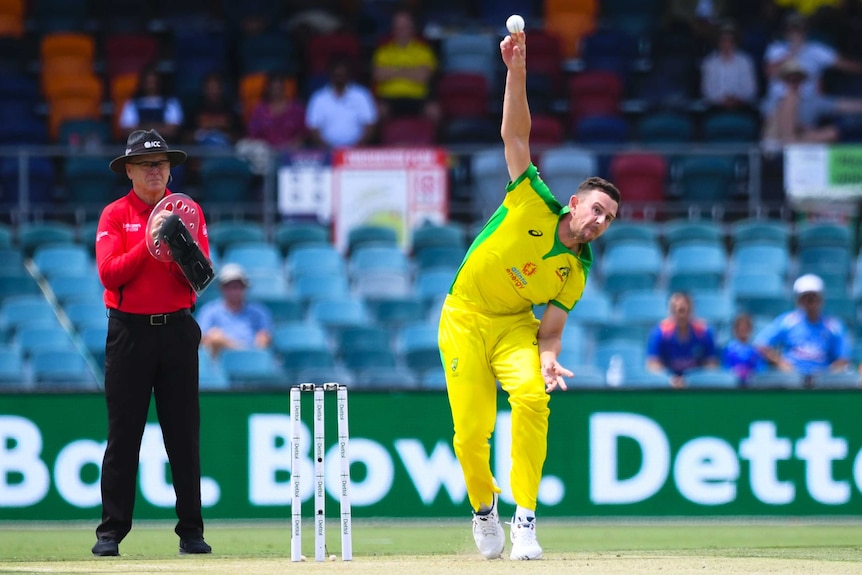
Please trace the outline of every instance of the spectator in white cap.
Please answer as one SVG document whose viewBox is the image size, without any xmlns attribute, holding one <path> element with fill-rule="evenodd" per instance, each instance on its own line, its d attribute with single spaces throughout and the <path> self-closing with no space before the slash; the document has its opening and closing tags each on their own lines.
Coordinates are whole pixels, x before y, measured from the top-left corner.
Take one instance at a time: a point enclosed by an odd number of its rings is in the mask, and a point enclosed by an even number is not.
<svg viewBox="0 0 862 575">
<path fill-rule="evenodd" d="M 236 263 L 227 263 L 218 274 L 222 294 L 222 298 L 205 304 L 200 311 L 198 318 L 202 334 L 201 344 L 215 357 L 224 349 L 243 349 L 268 348 L 271 343 L 272 319 L 269 310 L 261 304 L 246 301 L 246 292 L 250 282 L 243 268 Z"/>
<path fill-rule="evenodd" d="M 824 282 L 818 275 L 806 274 L 796 279 L 793 288 L 798 308 L 779 316 L 757 335 L 754 344 L 769 362 L 782 371 L 794 371 L 806 376 L 828 371 L 843 371 L 849 367 L 850 346 L 841 320 L 823 313 Z"/>
</svg>

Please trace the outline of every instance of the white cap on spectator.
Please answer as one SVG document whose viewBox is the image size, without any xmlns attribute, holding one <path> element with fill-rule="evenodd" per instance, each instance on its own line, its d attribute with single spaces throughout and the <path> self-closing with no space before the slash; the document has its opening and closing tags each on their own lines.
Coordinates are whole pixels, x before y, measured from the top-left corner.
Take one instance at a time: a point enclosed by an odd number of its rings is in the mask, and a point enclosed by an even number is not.
<svg viewBox="0 0 862 575">
<path fill-rule="evenodd" d="M 817 293 L 822 293 L 824 288 L 823 280 L 819 276 L 812 274 L 807 274 L 800 277 L 795 281 L 793 286 L 794 294 L 798 296 L 799 295 L 812 292 Z"/>
<path fill-rule="evenodd" d="M 219 274 L 219 279 L 222 286 L 233 281 L 240 281 L 243 285 L 248 286 L 249 282 L 244 270 L 239 264 L 229 263 L 224 265 Z"/>
</svg>

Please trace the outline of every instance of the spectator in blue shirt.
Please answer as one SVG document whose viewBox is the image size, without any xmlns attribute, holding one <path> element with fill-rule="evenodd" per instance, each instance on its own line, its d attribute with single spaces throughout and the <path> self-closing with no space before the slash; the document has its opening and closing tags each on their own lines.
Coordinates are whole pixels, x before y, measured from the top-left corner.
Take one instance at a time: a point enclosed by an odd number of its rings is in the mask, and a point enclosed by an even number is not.
<svg viewBox="0 0 862 575">
<path fill-rule="evenodd" d="M 699 367 L 717 367 L 718 361 L 712 330 L 701 320 L 693 319 L 693 309 L 691 298 L 685 293 L 677 292 L 672 294 L 669 300 L 669 316 L 652 329 L 648 337 L 646 367 L 651 371 L 671 373 L 671 385 L 676 388 L 684 387 L 683 375 L 685 371 Z"/>
<path fill-rule="evenodd" d="M 794 292 L 797 302 L 797 309 L 778 316 L 755 337 L 755 345 L 766 358 L 778 369 L 784 371 L 794 371 L 806 376 L 827 371 L 842 371 L 848 367 L 850 354 L 849 343 L 842 322 L 838 319 L 823 313 L 823 293 L 824 285 L 821 277 L 811 274 L 807 274 L 798 278 L 794 284 Z"/>
<path fill-rule="evenodd" d="M 753 328 L 753 324 L 751 316 L 745 313 L 740 313 L 734 319 L 732 330 L 733 334 L 731 339 L 726 345 L 722 354 L 722 365 L 733 372 L 741 386 L 745 386 L 749 376 L 754 372 L 764 368 L 764 358 L 751 341 Z"/>
<path fill-rule="evenodd" d="M 271 343 L 272 319 L 269 310 L 260 304 L 246 301 L 246 291 L 250 283 L 244 270 L 239 264 L 229 263 L 224 266 L 219 275 L 222 298 L 205 304 L 200 311 L 198 319 L 202 334 L 201 344 L 215 357 L 224 349 L 239 349 L 268 348 Z"/>
</svg>

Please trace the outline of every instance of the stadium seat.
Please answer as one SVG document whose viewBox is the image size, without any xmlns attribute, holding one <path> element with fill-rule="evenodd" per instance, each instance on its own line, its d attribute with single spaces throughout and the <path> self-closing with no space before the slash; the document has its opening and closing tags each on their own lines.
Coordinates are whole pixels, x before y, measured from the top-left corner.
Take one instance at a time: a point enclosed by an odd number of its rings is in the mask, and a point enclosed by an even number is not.
<svg viewBox="0 0 862 575">
<path fill-rule="evenodd" d="M 604 71 L 609 72 L 622 79 L 627 77 L 638 54 L 637 40 L 623 30 L 607 27 L 599 27 L 589 34 L 583 37 L 580 52 L 581 60 L 586 71 Z"/>
<path fill-rule="evenodd" d="M 451 34 L 442 39 L 440 48 L 441 58 L 441 68 L 444 73 L 462 72 L 482 74 L 490 87 L 498 81 L 499 52 L 494 37 L 489 34 L 484 34 L 465 31 Z"/>
<path fill-rule="evenodd" d="M 80 331 L 86 326 L 93 325 L 97 322 L 106 326 L 108 322 L 105 305 L 101 301 L 91 300 L 73 300 L 65 304 L 63 308 L 67 317 L 72 324 L 76 331 Z"/>
<path fill-rule="evenodd" d="M 2 345 L 0 348 L 0 389 L 7 391 L 13 391 L 24 390 L 27 386 L 27 374 L 25 370 L 25 362 L 20 352 L 16 347 L 8 345 Z"/>
<path fill-rule="evenodd" d="M 500 205 L 505 196 L 508 179 L 508 172 L 503 150 L 500 146 L 478 150 L 472 154 L 470 167 L 474 191 L 471 197 L 474 212 L 480 221 L 487 221 Z"/>
<path fill-rule="evenodd" d="M 304 316 L 304 309 L 302 303 L 299 298 L 289 294 L 285 297 L 273 298 L 268 298 L 262 302 L 270 312 L 274 324 L 301 321 Z"/>
<path fill-rule="evenodd" d="M 369 314 L 363 301 L 354 297 L 349 296 L 338 298 L 321 298 L 311 302 L 309 310 L 309 318 L 321 325 L 332 333 L 336 333 L 341 329 L 366 325 L 369 320 Z"/>
<path fill-rule="evenodd" d="M 560 120 L 553 116 L 545 114 L 536 114 L 532 116 L 531 124 L 530 139 L 531 146 L 553 146 L 561 144 L 565 138 L 565 129 Z"/>
<path fill-rule="evenodd" d="M 610 178 L 618 188 L 625 191 L 625 199 L 624 206 L 630 203 L 637 204 L 660 203 L 664 201 L 666 192 L 668 169 L 666 160 L 658 154 L 644 153 L 631 153 L 623 152 L 615 155 L 611 158 L 609 169 Z"/>
<path fill-rule="evenodd" d="M 37 351 L 43 349 L 75 349 L 69 334 L 56 322 L 50 323 L 34 322 L 30 324 L 22 324 L 17 331 L 12 341 L 19 349 L 25 359 L 29 359 Z"/>
<path fill-rule="evenodd" d="M 481 74 L 469 72 L 444 72 L 439 79 L 437 86 L 437 98 L 440 104 L 442 113 L 446 122 L 459 118 L 484 118 L 487 112 L 487 104 L 490 87 L 488 80 Z"/>
<path fill-rule="evenodd" d="M 201 188 L 205 191 L 201 203 L 206 204 L 215 203 L 224 205 L 229 204 L 246 204 L 252 202 L 252 194 L 251 185 L 253 177 L 249 164 L 244 160 L 237 157 L 230 156 L 226 157 L 210 157 L 203 160 L 200 167 Z"/>
<path fill-rule="evenodd" d="M 252 268 L 246 271 L 249 282 L 248 290 L 246 296 L 251 301 L 257 301 L 264 304 L 271 300 L 281 300 L 290 296 L 290 291 L 288 287 L 287 280 L 280 268 L 269 269 L 265 268 Z M 218 293 L 214 288 L 210 288 L 213 294 Z M 208 288 L 205 293 L 210 292 Z"/>
<path fill-rule="evenodd" d="M 788 250 L 789 240 L 791 236 L 790 226 L 784 222 L 772 220 L 744 219 L 731 224 L 729 233 L 732 246 L 737 247 L 749 243 L 767 243 L 776 244 Z"/>
<path fill-rule="evenodd" d="M 680 197 L 683 201 L 695 203 L 720 203 L 725 202 L 734 195 L 735 166 L 732 158 L 724 156 L 692 156 L 680 159 L 678 180 Z"/>
<path fill-rule="evenodd" d="M 568 81 L 568 108 L 571 122 L 573 126 L 583 117 L 594 116 L 614 116 L 619 114 L 623 88 L 621 77 L 612 72 L 601 70 L 585 71 L 571 77 Z"/>
<path fill-rule="evenodd" d="M 634 290 L 621 294 L 617 304 L 618 316 L 623 324 L 631 326 L 639 325 L 652 327 L 667 316 L 668 293 L 664 291 L 658 290 Z"/>
<path fill-rule="evenodd" d="M 583 181 L 597 173 L 597 161 L 594 153 L 583 148 L 567 147 L 555 147 L 542 152 L 539 162 L 540 175 L 556 198 L 565 205 Z"/>
<path fill-rule="evenodd" d="M 435 145 L 436 141 L 437 124 L 431 119 L 424 116 L 406 116 L 391 118 L 384 121 L 380 125 L 381 144 L 388 147 L 425 147 Z"/>
<path fill-rule="evenodd" d="M 790 255 L 786 247 L 769 243 L 745 243 L 735 248 L 730 258 L 730 268 L 735 271 L 744 272 L 750 272 L 763 271 L 776 273 L 783 277 L 787 275 L 790 265 Z"/>
<path fill-rule="evenodd" d="M 108 122 L 101 119 L 96 120 L 88 119 L 76 120 L 72 119 L 61 122 L 58 139 L 60 144 L 78 148 L 85 148 L 89 146 L 105 145 L 111 142 L 111 128 Z M 103 171 L 110 158 L 99 159 Z M 91 157 L 85 156 L 77 159 L 91 160 Z M 67 162 L 67 173 L 69 162 Z"/>
<path fill-rule="evenodd" d="M 734 303 L 727 291 L 728 290 L 695 290 L 690 293 L 692 298 L 693 310 L 693 315 L 703 320 L 717 332 L 725 327 L 730 326 L 735 315 L 735 310 Z"/>
<path fill-rule="evenodd" d="M 19 295 L 15 296 L 8 296 L 0 302 L 0 332 L 6 331 L 14 335 L 19 328 L 33 322 L 56 323 L 57 319 L 51 304 L 41 295 Z"/>
<path fill-rule="evenodd" d="M 606 373 L 612 357 L 617 356 L 621 359 L 626 378 L 644 372 L 645 368 L 645 344 L 629 340 L 610 340 L 597 343 L 593 361 L 593 364 L 604 373 Z"/>
<path fill-rule="evenodd" d="M 722 285 L 727 266 L 727 260 L 723 246 L 710 243 L 686 243 L 676 245 L 669 250 L 667 258 L 669 282 L 671 283 L 671 289 L 675 289 L 673 285 L 674 281 L 684 277 L 689 280 L 689 288 L 696 286 L 700 289 L 719 289 Z M 692 279 L 697 283 L 691 283 Z"/>
<path fill-rule="evenodd" d="M 57 243 L 39 246 L 35 251 L 33 257 L 33 262 L 43 276 L 50 277 L 56 275 L 84 275 L 89 272 L 95 271 L 87 248 L 80 244 L 70 242 L 61 244 Z"/>
<path fill-rule="evenodd" d="M 354 325 L 343 328 L 335 335 L 336 350 L 338 355 L 342 357 L 348 353 L 360 353 L 366 351 L 373 351 L 382 349 L 390 351 L 390 336 L 386 329 L 381 326 L 374 324 L 366 325 Z"/>
<path fill-rule="evenodd" d="M 356 374 L 357 386 L 361 378 L 360 373 L 365 370 L 370 369 L 377 369 L 384 368 L 390 370 L 397 368 L 397 361 L 394 352 L 387 348 L 373 348 L 375 349 L 355 350 L 346 350 L 342 355 L 342 360 L 345 367 Z"/>
<path fill-rule="evenodd" d="M 435 390 L 440 391 L 446 389 L 445 373 L 443 367 L 441 365 L 437 368 L 429 370 L 420 375 L 420 388 L 427 390 Z"/>
<path fill-rule="evenodd" d="M 369 224 L 365 224 L 352 228 L 348 233 L 348 240 L 347 244 L 348 252 L 350 255 L 360 247 L 373 246 L 398 246 L 398 234 L 393 227 Z"/>
<path fill-rule="evenodd" d="M 291 280 L 307 275 L 347 275 L 347 263 L 341 253 L 330 244 L 306 244 L 294 248 L 285 259 L 285 268 Z"/>
<path fill-rule="evenodd" d="M 53 196 L 55 174 L 52 161 L 45 157 L 32 157 L 26 163 L 28 173 L 26 182 L 28 186 L 28 196 L 30 205 L 43 207 L 47 206 L 52 202 Z M 0 159 L 0 200 L 6 209 L 18 204 L 20 200 L 19 187 L 25 182 L 20 179 L 21 174 L 18 158 L 8 157 Z M 22 143 L 17 140 L 16 145 Z M 33 224 L 22 224 L 28 226 Z M 19 230 L 19 241 L 21 235 Z"/>
<path fill-rule="evenodd" d="M 622 381 L 622 387 L 630 388 L 653 389 L 664 389 L 670 387 L 670 379 L 669 374 L 644 371 L 633 373 L 627 373 Z"/>
<path fill-rule="evenodd" d="M 466 242 L 464 229 L 461 225 L 453 223 L 441 224 L 435 224 L 429 222 L 414 228 L 411 234 L 411 250 L 414 257 L 421 253 L 424 249 L 441 247 L 446 248 L 454 248 L 466 250 Z"/>
<path fill-rule="evenodd" d="M 839 248 L 850 249 L 851 245 L 851 233 L 849 227 L 845 225 L 833 223 L 824 223 L 814 222 L 812 223 L 802 223 L 797 226 L 794 237 L 797 250 L 816 247 L 835 247 Z"/>
<path fill-rule="evenodd" d="M 199 348 L 199 387 L 201 391 L 227 391 L 230 387 L 230 383 L 226 374 L 219 360 L 210 356 L 203 348 Z"/>
<path fill-rule="evenodd" d="M 354 377 L 352 373 L 342 366 L 330 365 L 332 366 L 310 366 L 296 371 L 296 382 L 321 384 L 331 382 L 337 382 L 352 388 L 354 381 Z"/>
<path fill-rule="evenodd" d="M 366 304 L 377 324 L 391 330 L 396 330 L 401 327 L 424 319 L 426 310 L 424 302 L 418 295 L 413 293 L 400 297 L 394 297 L 366 299 Z"/>
<path fill-rule="evenodd" d="M 838 276 L 846 283 L 853 263 L 853 259 L 848 248 L 836 246 L 817 245 L 798 248 L 797 252 L 798 266 L 800 275 L 809 273 L 816 274 L 822 277 L 831 276 Z"/>
<path fill-rule="evenodd" d="M 84 357 L 76 349 L 39 349 L 34 351 L 30 364 L 34 384 L 36 389 L 51 390 L 96 390 L 97 386 Z"/>
<path fill-rule="evenodd" d="M 219 360 L 232 388 L 240 389 L 259 388 L 287 388 L 289 383 L 285 381 L 285 374 L 276 361 L 274 354 L 270 350 L 258 349 L 229 349 L 221 352 Z"/>
<path fill-rule="evenodd" d="M 320 350 L 329 350 L 328 337 L 324 329 L 318 325 L 308 322 L 297 321 L 276 325 L 273 330 L 272 337 L 272 347 L 277 354 L 283 354 L 289 352 L 298 352 Z"/>
<path fill-rule="evenodd" d="M 419 379 L 411 372 L 405 368 L 397 366 L 392 367 L 388 366 L 370 366 L 357 371 L 354 383 L 356 388 L 365 389 L 394 390 L 409 390 L 418 389 L 420 385 Z"/>
<path fill-rule="evenodd" d="M 276 227 L 274 241 L 285 257 L 296 247 L 306 244 L 312 244 L 314 245 L 331 243 L 330 233 L 328 228 L 320 224 L 312 223 L 289 223 L 283 223 Z"/>
<path fill-rule="evenodd" d="M 418 322 L 404 326 L 400 333 L 398 339 L 398 347 L 407 366 L 421 377 L 426 373 L 437 369 L 442 365 L 438 343 L 438 330 L 437 325 L 424 322 Z"/>
<path fill-rule="evenodd" d="M 702 125 L 702 138 L 704 142 L 714 144 L 742 144 L 756 141 L 759 137 L 760 127 L 752 115 L 734 112 L 720 112 L 706 116 Z"/>
<path fill-rule="evenodd" d="M 697 368 L 685 372 L 683 376 L 685 387 L 692 389 L 734 389 L 738 387 L 738 381 L 736 375 L 730 370 L 715 368 Z"/>
<path fill-rule="evenodd" d="M 101 369 L 104 370 L 106 350 L 107 332 L 108 327 L 106 322 L 100 325 L 94 324 L 87 325 L 80 330 L 79 335 L 81 342 L 86 350 L 92 358 L 94 363 Z"/>
<path fill-rule="evenodd" d="M 286 32 L 275 30 L 251 34 L 242 34 L 238 41 L 238 54 L 240 74 L 245 75 L 262 72 L 267 73 L 277 72 L 287 74 L 295 74 L 297 70 L 296 61 L 297 55 L 290 37 Z"/>
<path fill-rule="evenodd" d="M 603 245 L 609 246 L 619 242 L 625 242 L 630 241 L 659 246 L 660 227 L 654 222 L 642 221 L 623 221 L 615 221 L 605 232 L 601 237 L 600 240 Z"/>
<path fill-rule="evenodd" d="M 749 377 L 747 383 L 747 388 L 772 388 L 795 389 L 801 389 L 804 384 L 804 379 L 802 375 L 796 372 L 787 372 L 774 369 L 769 369 L 752 373 Z"/>
<path fill-rule="evenodd" d="M 305 306 L 314 301 L 326 298 L 339 298 L 346 297 L 349 293 L 348 281 L 346 275 L 316 274 L 301 275 L 293 281 L 293 292 Z"/>
<path fill-rule="evenodd" d="M 573 129 L 574 140 L 582 144 L 593 145 L 602 145 L 623 144 L 629 140 L 629 127 L 627 122 L 622 116 L 614 114 L 601 114 L 580 117 L 575 123 Z"/>
<path fill-rule="evenodd" d="M 856 388 L 860 387 L 860 376 L 858 372 L 848 370 L 840 372 L 826 372 L 815 374 L 812 378 L 811 385 L 815 388 Z"/>
<path fill-rule="evenodd" d="M 664 3 L 660 0 L 605 0 L 600 3 L 599 17 L 602 23 L 614 29 L 621 30 L 635 38 L 647 38 L 654 35 L 661 21 L 661 16 Z"/>
<path fill-rule="evenodd" d="M 32 4 L 32 11 L 29 15 L 33 18 L 34 28 L 44 33 L 75 31 L 84 29 L 88 13 L 88 0 L 41 0 L 37 3 Z"/>
<path fill-rule="evenodd" d="M 639 121 L 637 131 L 638 139 L 641 143 L 653 145 L 658 144 L 684 144 L 694 141 L 695 133 L 695 125 L 690 116 L 681 112 L 666 111 L 646 115 Z"/>
<path fill-rule="evenodd" d="M 607 252 L 603 258 L 601 267 L 605 289 L 614 296 L 626 290 L 637 289 L 650 289 L 654 288 L 663 265 L 663 256 L 657 247 L 633 242 L 627 242 L 608 246 Z"/>
<path fill-rule="evenodd" d="M 35 280 L 25 271 L 16 272 L 11 270 L 0 273 L 0 302 L 12 296 L 29 295 L 36 295 L 40 293 L 39 287 Z M 0 338 L 4 332 L 2 325 L 0 325 Z"/>
<path fill-rule="evenodd" d="M 569 321 L 574 321 L 589 326 L 597 326 L 606 324 L 612 320 L 612 304 L 609 297 L 601 292 L 585 292 L 581 299 L 575 306 L 569 314 Z"/>
<path fill-rule="evenodd" d="M 423 303 L 427 308 L 431 303 L 446 296 L 452 284 L 455 274 L 455 269 L 426 269 L 418 272 L 415 282 L 415 291 Z"/>
<path fill-rule="evenodd" d="M 62 306 L 67 302 L 88 299 L 101 299 L 104 289 L 94 269 L 89 269 L 88 271 L 78 274 L 67 274 L 60 272 L 52 274 L 48 279 L 48 283 L 54 296 Z"/>
<path fill-rule="evenodd" d="M 228 221 L 208 222 L 207 228 L 209 243 L 212 252 L 214 250 L 220 254 L 224 254 L 225 250 L 230 246 L 243 243 L 258 243 L 266 242 L 266 235 L 263 226 L 259 222 L 236 220 L 238 221 Z"/>
<path fill-rule="evenodd" d="M 346 59 L 351 65 L 353 70 L 362 71 L 362 48 L 358 37 L 352 32 L 343 29 L 335 32 L 315 35 L 308 42 L 306 54 L 307 71 L 313 76 L 327 74 L 330 63 L 336 58 Z"/>
<path fill-rule="evenodd" d="M 23 0 L 6 0 L 0 4 L 0 38 L 12 38 L 19 39 L 23 37 L 25 30 L 25 4 Z"/>
<path fill-rule="evenodd" d="M 222 264 L 233 263 L 241 265 L 248 274 L 256 270 L 270 271 L 277 270 L 282 270 L 283 265 L 283 261 L 279 252 L 272 244 L 265 242 L 248 242 L 228 247 L 223 255 Z"/>
<path fill-rule="evenodd" d="M 159 54 L 159 45 L 158 40 L 154 35 L 146 33 L 113 33 L 104 40 L 105 71 L 109 78 L 122 74 L 137 74 L 146 66 L 155 62 Z"/>
<path fill-rule="evenodd" d="M 566 378 L 566 383 L 570 389 L 601 389 L 607 387 L 604 373 L 596 366 L 589 364 L 562 364 L 574 373 L 574 377 Z"/>
</svg>

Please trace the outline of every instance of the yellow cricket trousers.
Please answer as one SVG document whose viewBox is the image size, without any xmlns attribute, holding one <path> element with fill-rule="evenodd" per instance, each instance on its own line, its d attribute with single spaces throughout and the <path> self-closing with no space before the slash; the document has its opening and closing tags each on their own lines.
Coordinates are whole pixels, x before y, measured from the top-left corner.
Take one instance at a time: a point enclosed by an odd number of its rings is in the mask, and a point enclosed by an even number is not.
<svg viewBox="0 0 862 575">
<path fill-rule="evenodd" d="M 539 323 L 530 310 L 521 314 L 498 316 L 485 314 L 453 296 L 447 296 L 442 309 L 439 330 L 439 345 L 446 378 L 448 395 L 454 423 L 454 449 L 463 471 L 470 503 L 474 511 L 492 502 L 493 493 L 501 491 L 494 483 L 490 462 L 490 438 L 495 427 L 497 408 L 497 380 L 507 393 L 511 411 L 511 488 L 516 505 L 535 510 L 544 461 L 546 457 L 549 410 L 549 399 L 541 372 L 536 336 Z"/>
</svg>

